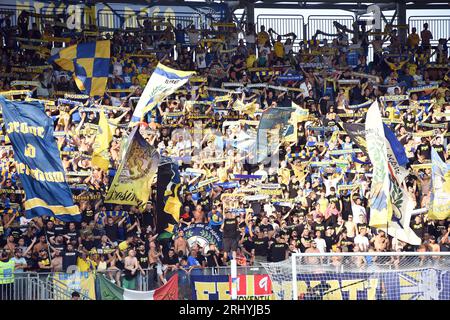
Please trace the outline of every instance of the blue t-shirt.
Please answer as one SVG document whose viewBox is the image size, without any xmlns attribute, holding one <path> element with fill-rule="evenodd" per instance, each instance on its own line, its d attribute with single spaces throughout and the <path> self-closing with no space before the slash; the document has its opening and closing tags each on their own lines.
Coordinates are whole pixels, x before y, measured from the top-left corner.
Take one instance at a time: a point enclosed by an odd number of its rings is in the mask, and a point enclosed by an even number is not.
<svg viewBox="0 0 450 320">
<path fill-rule="evenodd" d="M 124 81 L 123 85 L 125 89 L 128 89 L 132 84 L 132 80 L 135 75 L 132 71 L 131 73 L 123 73 L 122 78 L 123 76 Z"/>
<path fill-rule="evenodd" d="M 356 51 L 349 51 L 346 56 L 347 58 L 346 60 L 348 65 L 354 68 L 357 67 L 357 66 L 359 62 L 359 53 Z"/>
<path fill-rule="evenodd" d="M 197 259 L 191 256 L 189 256 L 187 262 L 188 260 L 188 265 L 189 267 L 194 266 L 200 266 L 200 264 Z M 197 268 L 193 269 L 192 268 L 191 275 L 201 275 L 202 273 L 201 269 Z"/>
<path fill-rule="evenodd" d="M 175 29 L 174 31 L 176 43 L 179 44 L 184 44 L 185 42 L 185 34 L 184 30 Z"/>
</svg>

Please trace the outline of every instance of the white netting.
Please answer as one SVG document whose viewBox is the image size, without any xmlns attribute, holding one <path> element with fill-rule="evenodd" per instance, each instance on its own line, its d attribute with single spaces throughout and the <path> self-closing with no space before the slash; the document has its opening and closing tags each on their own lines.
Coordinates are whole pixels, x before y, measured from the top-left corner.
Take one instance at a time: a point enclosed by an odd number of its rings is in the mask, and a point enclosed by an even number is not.
<svg viewBox="0 0 450 320">
<path fill-rule="evenodd" d="M 298 254 L 285 261 L 276 263 L 262 263 L 272 281 L 272 287 L 275 299 L 282 300 L 298 299 L 303 300 L 450 300 L 450 256 L 447 252 L 433 253 L 428 252 L 420 253 L 416 252 L 406 253 L 379 253 L 375 253 L 319 254 Z M 296 279 L 296 289 L 293 285 L 293 279 Z"/>
</svg>

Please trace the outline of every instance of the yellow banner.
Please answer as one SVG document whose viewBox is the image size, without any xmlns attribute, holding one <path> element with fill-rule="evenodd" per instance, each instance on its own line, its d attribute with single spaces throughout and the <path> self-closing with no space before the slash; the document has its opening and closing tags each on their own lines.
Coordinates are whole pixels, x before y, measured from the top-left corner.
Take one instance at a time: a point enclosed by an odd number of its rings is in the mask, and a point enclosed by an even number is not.
<svg viewBox="0 0 450 320">
<path fill-rule="evenodd" d="M 44 36 L 43 39 L 46 41 L 52 42 L 56 42 L 69 43 L 71 40 L 71 38 L 55 37 Z"/>
<path fill-rule="evenodd" d="M 117 171 L 113 181 L 105 199 L 105 203 L 114 203 L 119 204 L 134 205 L 140 208 L 145 208 L 150 195 L 152 184 L 157 171 L 159 160 L 159 154 L 156 149 L 152 146 L 143 138 L 139 132 L 139 127 L 136 125 L 134 130 L 130 135 L 125 154 Z"/>
<path fill-rule="evenodd" d="M 267 195 L 282 195 L 283 191 L 282 189 L 262 189 L 262 188 L 258 191 L 260 194 Z"/>
<path fill-rule="evenodd" d="M 78 272 L 71 274 L 59 272 L 53 274 L 53 285 L 59 288 L 63 291 L 71 293 L 71 292 L 76 291 L 83 295 L 88 297 L 93 300 L 97 299 L 96 298 L 95 291 L 95 274 L 92 272 Z M 66 300 L 59 295 L 55 295 L 55 300 Z M 71 300 L 68 297 L 67 300 Z"/>
<path fill-rule="evenodd" d="M 192 76 L 194 77 L 190 77 L 189 81 L 192 83 L 203 83 L 207 82 L 207 78 L 203 77 Z"/>
<path fill-rule="evenodd" d="M 109 150 L 109 146 L 112 139 L 112 132 L 107 119 L 103 111 L 104 110 L 100 110 L 99 122 L 98 133 L 96 137 L 93 145 L 92 166 L 97 166 L 107 173 L 110 161 Z"/>
<path fill-rule="evenodd" d="M 433 130 L 429 130 L 431 131 L 419 132 L 414 132 L 413 135 L 415 137 L 430 137 L 434 135 L 435 135 L 435 131 Z"/>
<path fill-rule="evenodd" d="M 415 164 L 411 165 L 411 168 L 415 170 L 426 169 L 430 169 L 432 168 L 432 164 L 431 163 L 428 163 L 424 164 Z"/>
<path fill-rule="evenodd" d="M 11 91 L 6 91 L 0 92 L 0 95 L 7 96 L 19 95 L 28 94 L 32 91 L 28 90 L 9 90 Z"/>
<path fill-rule="evenodd" d="M 107 92 L 112 93 L 130 93 L 135 91 L 132 89 L 107 89 Z"/>
</svg>

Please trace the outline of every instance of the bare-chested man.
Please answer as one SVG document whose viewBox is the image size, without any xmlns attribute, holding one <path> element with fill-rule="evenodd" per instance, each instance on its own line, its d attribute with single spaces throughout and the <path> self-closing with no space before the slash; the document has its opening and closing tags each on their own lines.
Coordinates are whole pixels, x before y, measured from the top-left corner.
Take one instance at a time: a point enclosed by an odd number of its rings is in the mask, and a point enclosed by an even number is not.
<svg viewBox="0 0 450 320">
<path fill-rule="evenodd" d="M 123 282 L 123 287 L 128 289 L 135 290 L 136 290 L 136 281 L 137 271 L 140 270 L 141 274 L 145 276 L 145 273 L 142 269 L 136 257 L 136 253 L 135 250 L 131 249 L 128 253 L 127 257 L 125 257 L 124 261 L 125 279 L 126 281 Z"/>
<path fill-rule="evenodd" d="M 317 244 L 314 239 L 311 242 L 311 246 L 305 250 L 305 253 L 320 253 L 320 250 L 317 248 Z M 308 257 L 306 263 L 309 264 L 319 264 L 320 262 L 318 257 Z"/>
<path fill-rule="evenodd" d="M 383 230 L 379 230 L 378 233 L 371 241 L 373 243 L 375 251 L 382 252 L 386 251 L 388 247 L 389 242 L 387 238 L 386 237 L 385 233 Z"/>
<path fill-rule="evenodd" d="M 188 248 L 188 243 L 186 239 L 184 237 L 184 232 L 183 230 L 179 230 L 178 233 L 178 237 L 175 239 L 174 244 L 175 251 L 178 256 L 182 256 L 187 255 L 189 251 Z"/>
</svg>

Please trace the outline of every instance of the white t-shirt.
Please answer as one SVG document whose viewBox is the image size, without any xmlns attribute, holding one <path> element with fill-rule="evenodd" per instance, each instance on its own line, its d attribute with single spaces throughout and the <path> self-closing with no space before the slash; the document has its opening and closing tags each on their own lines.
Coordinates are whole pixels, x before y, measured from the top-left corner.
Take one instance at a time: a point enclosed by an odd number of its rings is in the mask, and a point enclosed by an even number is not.
<svg viewBox="0 0 450 320">
<path fill-rule="evenodd" d="M 116 61 L 113 65 L 113 74 L 119 76 L 121 76 L 123 73 L 123 67 L 121 63 Z"/>
<path fill-rule="evenodd" d="M 189 31 L 188 29 L 187 33 L 190 45 L 197 45 L 199 41 L 199 33 L 196 31 Z"/>
<path fill-rule="evenodd" d="M 119 106 L 123 103 L 122 102 L 121 98 L 116 98 L 118 97 L 111 96 L 110 101 L 111 99 L 111 105 L 115 107 Z"/>
<path fill-rule="evenodd" d="M 265 203 L 263 209 L 264 207 L 264 212 L 266 212 L 268 217 L 269 216 L 272 215 L 275 210 L 274 206 L 270 203 Z"/>
<path fill-rule="evenodd" d="M 354 219 L 353 219 L 356 224 L 360 223 L 364 223 L 366 221 L 360 221 L 360 214 L 363 214 L 366 219 L 367 214 L 365 208 L 360 205 L 354 204 L 352 204 L 352 211 Z"/>
<path fill-rule="evenodd" d="M 325 253 L 326 251 L 326 243 L 324 239 L 322 238 L 319 239 L 317 238 L 313 240 L 315 241 L 315 242 L 319 251 L 321 252 L 319 253 Z"/>
<path fill-rule="evenodd" d="M 268 173 L 263 169 L 261 170 L 256 170 L 258 171 L 254 172 L 254 175 L 260 175 L 262 176 L 261 181 L 266 181 L 268 177 Z"/>
<path fill-rule="evenodd" d="M 309 89 L 310 91 L 312 89 L 312 85 L 309 83 L 310 84 L 306 84 L 306 82 L 304 82 L 300 85 L 300 89 L 304 90 L 302 92 L 304 98 L 310 97 L 309 96 Z"/>
<path fill-rule="evenodd" d="M 395 95 L 395 89 L 400 87 L 396 86 L 391 86 L 393 87 L 388 87 L 387 92 L 388 95 Z"/>
<path fill-rule="evenodd" d="M 11 258 L 11 261 L 15 263 L 16 264 L 22 264 L 27 265 L 26 259 L 24 257 L 18 258 L 15 257 Z M 22 269 L 17 269 L 13 271 L 16 273 L 22 273 L 25 271 Z"/>
<path fill-rule="evenodd" d="M 259 55 L 260 57 L 264 57 L 267 58 L 270 53 L 270 49 L 267 47 L 262 47 L 259 51 Z"/>
<path fill-rule="evenodd" d="M 358 234 L 354 239 L 354 243 L 359 247 L 361 251 L 367 251 L 369 247 L 369 241 L 367 237 L 366 236 L 362 236 Z"/>
<path fill-rule="evenodd" d="M 256 39 L 254 34 L 251 34 L 247 35 L 246 33 L 245 38 L 245 42 L 248 44 L 255 44 Z"/>
<path fill-rule="evenodd" d="M 32 219 L 28 219 L 23 216 L 21 217 L 20 218 L 20 224 L 21 226 L 26 225 L 28 225 L 30 221 L 31 223 Z"/>
<path fill-rule="evenodd" d="M 288 45 L 286 44 L 284 44 L 285 53 L 287 54 L 293 49 L 293 45 L 292 43 Z"/>
<path fill-rule="evenodd" d="M 336 179 L 324 179 L 323 182 L 325 186 L 326 192 L 326 196 L 330 195 L 331 191 L 331 187 L 335 187 L 333 188 L 337 189 L 337 183 L 338 183 L 340 179 L 338 178 L 334 178 Z"/>
</svg>

